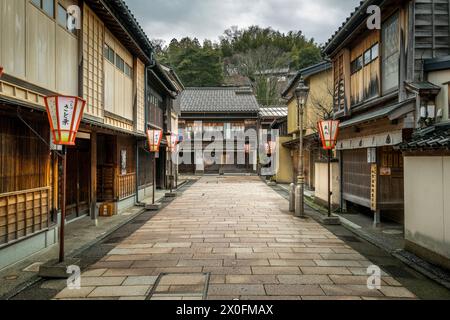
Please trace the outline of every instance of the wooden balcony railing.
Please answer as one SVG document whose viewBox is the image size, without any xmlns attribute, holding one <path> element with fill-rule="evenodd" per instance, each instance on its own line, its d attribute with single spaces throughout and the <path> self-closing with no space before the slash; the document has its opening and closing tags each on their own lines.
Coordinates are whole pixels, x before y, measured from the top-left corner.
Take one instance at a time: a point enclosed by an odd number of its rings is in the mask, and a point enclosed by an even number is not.
<svg viewBox="0 0 450 320">
<path fill-rule="evenodd" d="M 50 220 L 51 187 L 39 188 L 15 192 L 0 194 L 0 247 L 8 244 L 49 228 Z"/>
<path fill-rule="evenodd" d="M 118 175 L 116 178 L 116 198 L 120 200 L 127 198 L 135 194 L 136 190 L 136 173 L 129 173 L 131 174 L 122 175 Z"/>
</svg>

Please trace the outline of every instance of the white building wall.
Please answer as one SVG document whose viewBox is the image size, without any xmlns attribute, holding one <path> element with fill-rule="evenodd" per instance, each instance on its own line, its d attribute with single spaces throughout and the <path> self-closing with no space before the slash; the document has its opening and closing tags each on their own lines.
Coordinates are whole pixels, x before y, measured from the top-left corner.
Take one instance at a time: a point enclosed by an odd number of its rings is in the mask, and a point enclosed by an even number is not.
<svg viewBox="0 0 450 320">
<path fill-rule="evenodd" d="M 450 259 L 450 157 L 405 157 L 405 239 L 409 241 L 444 257 Z"/>
</svg>

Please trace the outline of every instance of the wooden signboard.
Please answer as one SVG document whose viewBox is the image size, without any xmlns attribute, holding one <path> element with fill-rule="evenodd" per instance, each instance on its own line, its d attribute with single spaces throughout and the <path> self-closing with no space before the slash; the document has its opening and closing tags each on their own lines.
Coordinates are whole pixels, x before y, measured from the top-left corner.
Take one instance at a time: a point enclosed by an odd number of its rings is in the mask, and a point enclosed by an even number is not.
<svg viewBox="0 0 450 320">
<path fill-rule="evenodd" d="M 372 164 L 371 169 L 371 209 L 372 211 L 376 211 L 377 209 L 377 175 L 378 167 L 376 164 Z"/>
</svg>

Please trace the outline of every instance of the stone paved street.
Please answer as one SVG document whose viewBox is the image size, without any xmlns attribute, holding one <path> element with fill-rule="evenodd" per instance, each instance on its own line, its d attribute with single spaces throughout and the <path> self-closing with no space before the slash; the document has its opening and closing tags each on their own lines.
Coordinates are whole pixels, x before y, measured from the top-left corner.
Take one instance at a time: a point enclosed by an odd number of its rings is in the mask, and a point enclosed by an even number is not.
<svg viewBox="0 0 450 320">
<path fill-rule="evenodd" d="M 55 299 L 145 299 L 151 294 L 152 299 L 199 300 L 207 290 L 207 299 L 348 299 L 415 298 L 413 294 L 386 273 L 383 277 L 381 290 L 368 290 L 366 270 L 372 263 L 326 229 L 311 219 L 301 220 L 293 217 L 288 211 L 287 201 L 256 177 L 204 177 L 135 232 L 121 242 L 104 257 L 82 274 L 82 290 L 62 290 Z"/>
</svg>

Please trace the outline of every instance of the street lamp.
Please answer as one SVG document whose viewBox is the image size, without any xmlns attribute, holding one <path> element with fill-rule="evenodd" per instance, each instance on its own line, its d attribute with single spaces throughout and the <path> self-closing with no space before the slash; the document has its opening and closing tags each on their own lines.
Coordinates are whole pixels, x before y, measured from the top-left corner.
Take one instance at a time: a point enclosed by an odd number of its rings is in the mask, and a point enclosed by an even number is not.
<svg viewBox="0 0 450 320">
<path fill-rule="evenodd" d="M 319 131 L 324 151 L 326 149 L 328 153 L 327 161 L 328 167 L 328 218 L 331 218 L 331 198 L 332 194 L 331 187 L 331 165 L 332 151 L 336 146 L 339 130 L 339 126 L 340 122 L 337 120 L 322 120 L 324 121 L 319 121 L 318 126 Z"/>
<path fill-rule="evenodd" d="M 295 95 L 297 99 L 297 103 L 299 111 L 299 174 L 297 180 L 297 186 L 295 192 L 295 216 L 303 218 L 305 217 L 304 204 L 304 191 L 305 187 L 304 166 L 304 154 L 303 156 L 304 134 L 303 130 L 304 128 L 303 122 L 304 114 L 304 110 L 308 99 L 310 88 L 305 85 L 303 77 L 301 77 L 299 84 L 295 90 Z"/>
<path fill-rule="evenodd" d="M 62 149 L 63 171 L 61 209 L 60 243 L 59 252 L 59 262 L 64 262 L 64 235 L 66 212 L 66 196 L 67 146 L 75 146 L 76 137 L 83 114 L 86 102 L 80 98 L 68 96 L 50 96 L 44 98 L 54 144 L 63 146 Z"/>
</svg>

